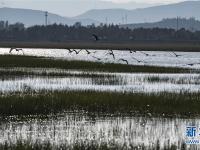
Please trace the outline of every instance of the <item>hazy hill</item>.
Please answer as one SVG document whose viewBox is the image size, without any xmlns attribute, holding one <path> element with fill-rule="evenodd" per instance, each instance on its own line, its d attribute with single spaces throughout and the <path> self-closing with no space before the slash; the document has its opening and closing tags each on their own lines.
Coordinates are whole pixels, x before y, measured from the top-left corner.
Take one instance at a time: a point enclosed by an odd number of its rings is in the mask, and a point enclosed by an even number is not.
<svg viewBox="0 0 200 150">
<path fill-rule="evenodd" d="M 169 19 L 164 19 L 161 21 L 153 23 L 143 23 L 133 24 L 121 25 L 120 27 L 128 28 L 132 29 L 139 28 L 167 28 L 176 29 L 174 30 L 184 28 L 191 31 L 195 31 L 200 30 L 200 21 L 196 20 L 193 18 L 188 19 L 184 18 L 170 18 L 172 19 L 167 18 Z"/>
<path fill-rule="evenodd" d="M 79 19 L 87 18 L 94 19 L 100 22 L 106 23 L 106 17 L 108 21 L 108 23 L 122 24 L 129 23 L 135 23 L 152 22 L 156 22 L 161 20 L 164 18 L 174 18 L 178 16 L 184 18 L 184 17 L 188 18 L 193 17 L 200 19 L 200 1 L 184 1 L 186 2 L 182 2 L 174 4 L 164 5 L 146 8 L 130 10 L 122 9 L 108 9 L 100 10 L 102 9 L 91 10 L 83 14 L 76 17 L 74 18 Z M 127 23 L 126 21 L 125 16 L 127 16 Z"/>
<path fill-rule="evenodd" d="M 6 8 L 0 8 L 0 20 L 4 21 L 8 21 L 10 23 L 22 22 L 23 23 L 27 26 L 38 25 L 43 25 L 45 22 L 45 18 L 44 11 L 34 10 L 28 9 L 24 9 Z M 49 13 L 48 16 L 48 23 L 52 24 L 55 23 L 59 23 L 71 25 L 78 21 L 81 21 L 83 25 L 85 25 L 93 23 L 97 23 L 96 21 L 89 19 L 76 19 L 63 17 L 55 14 Z"/>
<path fill-rule="evenodd" d="M 119 3 L 115 3 L 111 1 L 101 0 L 0 0 L 0 7 L 1 5 L 1 1 L 4 1 L 4 7 L 19 8 L 23 8 L 37 10 L 46 10 L 50 12 L 64 16 L 70 17 L 78 15 L 83 13 L 89 10 L 94 9 L 103 9 L 120 8 L 129 9 L 144 8 L 158 5 L 158 3 L 153 3 L 143 2 L 137 1 L 139 2 L 132 2 L 134 1 Z"/>
</svg>

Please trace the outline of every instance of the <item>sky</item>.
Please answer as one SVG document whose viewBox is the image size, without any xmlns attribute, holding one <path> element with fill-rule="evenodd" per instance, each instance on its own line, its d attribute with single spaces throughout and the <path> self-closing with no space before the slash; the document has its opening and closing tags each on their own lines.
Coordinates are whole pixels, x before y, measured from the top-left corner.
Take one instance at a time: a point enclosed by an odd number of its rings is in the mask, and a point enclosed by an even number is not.
<svg viewBox="0 0 200 150">
<path fill-rule="evenodd" d="M 180 2 L 184 0 L 0 0 L 0 7 L 24 8 L 29 9 L 33 9 L 47 11 L 67 17 L 71 17 L 76 16 L 85 12 L 91 9 L 98 9 L 119 8 L 128 9 L 143 8 L 157 5 Z"/>
<path fill-rule="evenodd" d="M 173 3 L 181 1 L 182 0 L 161 0 L 163 1 L 157 0 L 104 0 L 107 1 L 111 1 L 115 3 L 121 3 L 134 2 L 141 3 L 139 2 L 144 3 L 161 3 L 159 2 L 166 3 Z"/>
</svg>

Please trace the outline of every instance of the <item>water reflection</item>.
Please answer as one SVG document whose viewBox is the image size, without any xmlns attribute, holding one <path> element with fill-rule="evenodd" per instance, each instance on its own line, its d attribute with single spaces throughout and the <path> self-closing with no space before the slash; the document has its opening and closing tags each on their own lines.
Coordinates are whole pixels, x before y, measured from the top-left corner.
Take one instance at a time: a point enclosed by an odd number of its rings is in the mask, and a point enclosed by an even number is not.
<svg viewBox="0 0 200 150">
<path fill-rule="evenodd" d="M 6 77 L 2 76 L 0 78 L 0 93 L 19 92 L 23 92 L 27 90 L 27 89 L 31 89 L 36 91 L 43 90 L 51 91 L 58 90 L 87 90 L 100 91 L 123 92 L 132 92 L 130 93 L 141 92 L 151 93 L 154 92 L 181 92 L 185 91 L 190 92 L 199 92 L 200 86 L 200 74 L 159 74 L 137 73 L 109 73 L 95 72 L 79 71 L 61 70 L 57 70 L 57 75 L 59 75 L 59 71 L 62 73 L 62 76 L 48 76 L 48 74 L 53 72 L 49 69 L 46 70 L 42 69 L 32 69 L 32 72 L 41 72 L 41 74 L 37 75 L 29 75 L 19 76 L 11 75 Z M 10 70 L 10 72 L 15 71 L 24 70 L 19 68 L 15 70 L 15 69 Z M 47 72 L 47 75 L 47 76 L 42 76 L 42 73 Z M 3 69 L 0 70 L 3 71 Z"/>
<path fill-rule="evenodd" d="M 118 145 L 126 145 L 127 147 L 134 146 L 143 145 L 147 147 L 155 147 L 159 140 L 160 147 L 162 148 L 167 145 L 176 145 L 179 149 L 182 143 L 184 143 L 186 138 L 185 135 L 186 130 L 186 126 L 192 124 L 198 126 L 200 125 L 200 119 L 174 119 L 154 118 L 132 117 L 91 117 L 87 115 L 79 114 L 65 113 L 65 114 L 54 116 L 44 119 L 35 119 L 30 117 L 25 120 L 21 119 L 17 119 L 16 116 L 8 118 L 6 121 L 1 123 L 0 128 L 0 143 L 3 143 L 7 141 L 12 141 L 13 144 L 19 140 L 29 140 L 34 143 L 37 140 L 44 142 L 49 141 L 49 142 L 57 145 L 66 144 L 73 145 L 77 142 L 79 143 L 84 142 L 89 144 L 89 142 L 94 141 L 99 144 L 106 143 L 109 147 L 111 143 Z"/>
<path fill-rule="evenodd" d="M 186 64 L 196 63 L 200 63 L 200 53 L 196 52 L 178 52 L 176 53 L 182 56 L 180 57 L 175 57 L 173 53 L 170 52 L 154 51 L 145 52 L 149 54 L 148 56 L 147 56 L 140 52 L 135 53 L 131 54 L 130 53 L 129 51 L 123 51 L 115 50 L 114 53 L 116 58 L 117 59 L 113 60 L 112 56 L 106 55 L 108 51 L 96 50 L 92 50 L 96 53 L 89 55 L 84 51 L 80 52 L 78 56 L 74 53 L 69 54 L 67 50 L 61 49 L 24 49 L 24 51 L 25 55 L 32 56 L 36 56 L 51 57 L 59 59 L 76 60 L 95 61 L 99 61 L 94 57 L 96 57 L 101 59 L 100 63 L 101 62 L 124 63 L 120 61 L 117 61 L 121 58 L 125 59 L 129 61 L 129 64 L 137 65 L 141 65 L 160 66 L 171 66 L 175 67 L 194 68 L 200 68 L 200 65 L 197 64 L 192 66 Z M 9 54 L 9 49 L 5 48 L 0 48 L 0 53 L 1 55 L 5 54 Z M 143 61 L 146 63 L 139 63 L 134 59 L 132 58 L 136 58 L 141 61 Z M 13 54 L 22 55 L 22 53 L 17 53 L 17 52 Z"/>
</svg>

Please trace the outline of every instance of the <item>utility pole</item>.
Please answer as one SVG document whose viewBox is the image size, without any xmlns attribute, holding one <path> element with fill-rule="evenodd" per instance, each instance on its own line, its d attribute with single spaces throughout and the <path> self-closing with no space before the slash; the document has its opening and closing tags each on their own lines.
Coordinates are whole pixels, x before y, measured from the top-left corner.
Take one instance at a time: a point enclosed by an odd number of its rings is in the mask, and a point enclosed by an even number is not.
<svg viewBox="0 0 200 150">
<path fill-rule="evenodd" d="M 122 15 L 122 24 L 124 24 L 124 17 Z"/>
<path fill-rule="evenodd" d="M 45 15 L 45 26 L 49 25 L 48 24 L 48 12 L 46 10 Z"/>
<path fill-rule="evenodd" d="M 125 16 L 125 21 L 126 25 L 128 23 L 127 19 L 128 21 L 127 17 L 127 13 Z"/>
<path fill-rule="evenodd" d="M 179 29 L 179 17 L 177 15 L 177 22 L 176 20 L 177 24 L 177 32 Z"/>
</svg>

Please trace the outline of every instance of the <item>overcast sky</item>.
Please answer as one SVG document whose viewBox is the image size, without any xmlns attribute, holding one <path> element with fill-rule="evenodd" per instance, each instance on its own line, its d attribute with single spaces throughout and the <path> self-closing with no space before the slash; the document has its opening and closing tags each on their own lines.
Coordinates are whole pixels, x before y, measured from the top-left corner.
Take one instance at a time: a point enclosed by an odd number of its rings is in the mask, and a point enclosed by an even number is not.
<svg viewBox="0 0 200 150">
<path fill-rule="evenodd" d="M 34 9 L 52 12 L 63 16 L 67 16 L 69 17 L 78 15 L 88 10 L 93 9 L 99 9 L 116 8 L 133 9 L 137 8 L 141 8 L 158 5 L 170 3 L 174 3 L 179 2 L 184 0 L 0 0 L 0 7 L 24 8 L 30 9 Z"/>
</svg>

